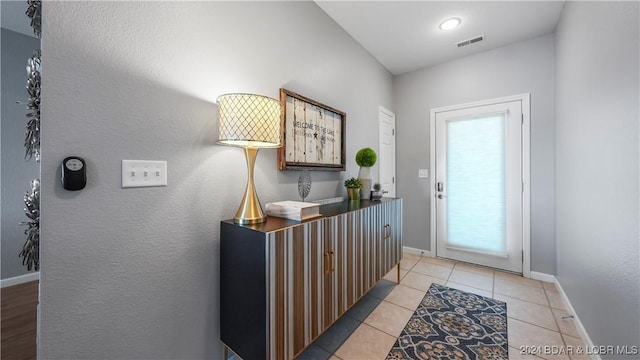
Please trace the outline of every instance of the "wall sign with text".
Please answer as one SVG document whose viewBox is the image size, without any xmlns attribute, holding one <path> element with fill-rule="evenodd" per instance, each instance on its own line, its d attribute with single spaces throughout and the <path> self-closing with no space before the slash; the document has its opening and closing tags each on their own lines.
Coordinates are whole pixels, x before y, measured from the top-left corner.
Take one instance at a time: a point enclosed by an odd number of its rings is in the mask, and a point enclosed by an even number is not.
<svg viewBox="0 0 640 360">
<path fill-rule="evenodd" d="M 345 129 L 346 113 L 332 108 L 288 90 L 280 88 L 280 97 L 282 108 L 282 126 L 284 145 L 280 148 L 278 157 L 280 170 L 315 170 L 344 171 L 346 167 L 345 154 Z"/>
</svg>

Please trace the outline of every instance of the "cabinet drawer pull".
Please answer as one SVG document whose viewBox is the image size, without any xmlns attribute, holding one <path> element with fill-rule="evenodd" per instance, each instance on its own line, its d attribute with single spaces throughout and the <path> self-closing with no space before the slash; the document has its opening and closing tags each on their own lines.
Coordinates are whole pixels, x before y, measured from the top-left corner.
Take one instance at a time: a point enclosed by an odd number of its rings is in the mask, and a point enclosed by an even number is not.
<svg viewBox="0 0 640 360">
<path fill-rule="evenodd" d="M 334 260 L 334 251 L 331 251 L 329 252 L 331 256 L 330 257 L 330 265 L 331 263 L 330 270 L 331 272 L 335 271 Z"/>
<path fill-rule="evenodd" d="M 331 267 L 330 262 L 331 264 L 330 254 L 329 252 L 325 252 L 324 254 L 325 264 L 325 269 L 324 274 L 327 275 L 331 272 Z"/>
<path fill-rule="evenodd" d="M 391 232 L 390 225 L 388 224 L 384 226 L 384 238 L 385 240 L 390 239 L 391 235 Z"/>
<path fill-rule="evenodd" d="M 324 270 L 325 275 L 327 275 L 334 271 L 335 271 L 334 260 L 334 256 L 335 252 L 333 251 L 329 251 L 324 253 L 325 263 L 325 272 Z"/>
</svg>

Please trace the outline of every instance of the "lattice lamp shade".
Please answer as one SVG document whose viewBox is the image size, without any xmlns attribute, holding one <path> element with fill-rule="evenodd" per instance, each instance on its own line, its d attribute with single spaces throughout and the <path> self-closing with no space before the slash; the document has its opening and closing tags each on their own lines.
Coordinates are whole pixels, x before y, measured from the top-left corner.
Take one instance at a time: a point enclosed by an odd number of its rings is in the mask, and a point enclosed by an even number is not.
<svg viewBox="0 0 640 360">
<path fill-rule="evenodd" d="M 281 106 L 278 100 L 259 95 L 249 94 L 225 94 L 218 97 L 218 116 L 219 134 L 218 143 L 220 144 L 243 147 L 268 148 L 276 148 L 281 146 L 280 131 L 281 117 Z"/>
</svg>

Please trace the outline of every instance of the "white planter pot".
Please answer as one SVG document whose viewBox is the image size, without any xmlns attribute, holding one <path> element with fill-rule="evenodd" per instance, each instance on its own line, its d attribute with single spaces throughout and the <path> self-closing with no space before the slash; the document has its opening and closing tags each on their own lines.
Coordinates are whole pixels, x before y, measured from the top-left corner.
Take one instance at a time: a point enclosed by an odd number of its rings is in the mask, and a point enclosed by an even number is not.
<svg viewBox="0 0 640 360">
<path fill-rule="evenodd" d="M 357 178 L 360 179 L 362 183 L 361 194 L 361 199 L 366 200 L 370 200 L 370 194 L 372 185 L 371 168 L 369 167 L 360 167 L 359 173 Z"/>
</svg>

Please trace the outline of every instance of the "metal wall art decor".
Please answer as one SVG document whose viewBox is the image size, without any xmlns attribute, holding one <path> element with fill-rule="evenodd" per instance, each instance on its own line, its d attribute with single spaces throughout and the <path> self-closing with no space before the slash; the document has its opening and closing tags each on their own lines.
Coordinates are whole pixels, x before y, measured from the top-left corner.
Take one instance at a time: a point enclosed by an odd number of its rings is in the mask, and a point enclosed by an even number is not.
<svg viewBox="0 0 640 360">
<path fill-rule="evenodd" d="M 303 170 L 299 177 L 298 182 L 298 192 L 304 203 L 305 199 L 309 194 L 311 189 L 312 183 L 311 177 L 309 171 L 307 170 Z"/>
<path fill-rule="evenodd" d="M 284 145 L 278 150 L 279 170 L 317 170 L 342 171 L 346 170 L 345 147 L 345 131 L 346 113 L 335 109 L 285 89 L 280 89 L 280 99 L 282 106 L 282 136 Z"/>
<path fill-rule="evenodd" d="M 21 225 L 26 226 L 25 233 L 27 238 L 22 250 L 19 255 L 19 256 L 23 258 L 22 264 L 26 266 L 29 271 L 33 268 L 37 271 L 39 270 L 39 204 L 40 182 L 38 178 L 31 181 L 31 193 L 26 192 L 24 198 L 25 207 L 24 211 L 29 220 L 21 223 Z"/>
<path fill-rule="evenodd" d="M 41 14 L 42 0 L 27 0 L 28 8 L 25 13 L 31 20 L 31 25 L 33 29 L 34 34 L 37 38 L 41 38 Z"/>
<path fill-rule="evenodd" d="M 27 122 L 25 134 L 25 141 L 24 145 L 26 149 L 25 154 L 25 160 L 28 161 L 34 156 L 37 163 L 40 161 L 40 111 L 41 89 L 41 77 L 40 73 L 41 65 L 41 54 L 40 50 L 36 50 L 31 58 L 28 59 L 27 68 L 27 83 L 26 87 L 28 96 L 27 109 Z"/>
<path fill-rule="evenodd" d="M 41 91 L 41 50 L 36 50 L 31 58 L 29 58 L 26 66 L 27 74 L 26 88 L 28 96 L 27 109 L 27 122 L 25 134 L 25 160 L 29 161 L 34 157 L 36 162 L 40 162 L 40 113 Z M 27 227 L 24 232 L 27 237 L 19 256 L 23 259 L 22 263 L 29 270 L 39 271 L 39 233 L 40 179 L 33 179 L 31 183 L 31 193 L 26 192 L 24 198 L 25 207 L 24 212 L 29 220 L 19 224 Z M 41 10 L 42 2 L 38 0 L 27 0 L 28 8 L 25 14 L 30 18 L 34 33 L 36 37 L 41 38 Z"/>
</svg>

